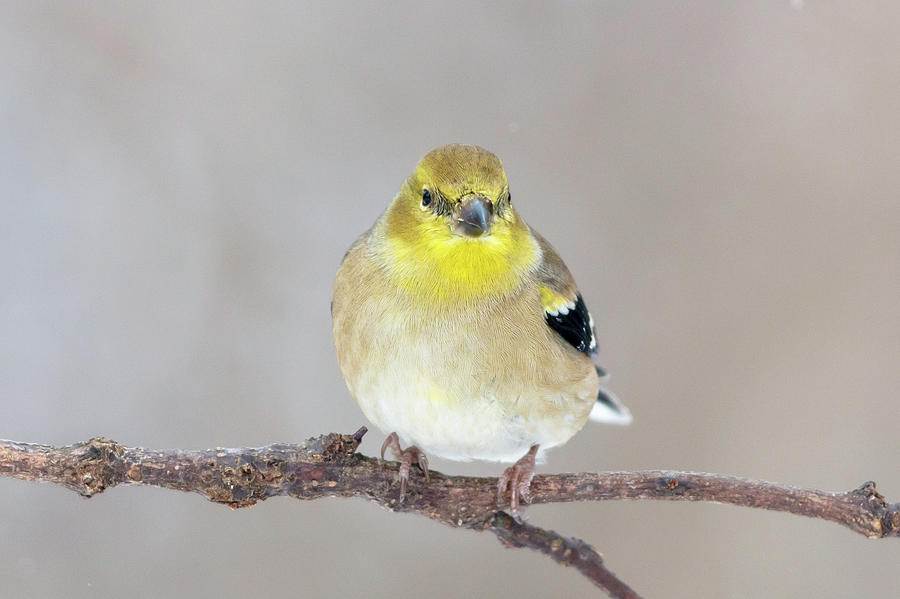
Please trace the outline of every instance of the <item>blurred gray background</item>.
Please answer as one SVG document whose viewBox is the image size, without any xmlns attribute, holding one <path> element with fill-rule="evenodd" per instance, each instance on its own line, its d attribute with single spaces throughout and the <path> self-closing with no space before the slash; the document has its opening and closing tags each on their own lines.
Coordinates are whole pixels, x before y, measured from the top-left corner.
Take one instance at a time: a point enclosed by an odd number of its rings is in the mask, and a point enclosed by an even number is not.
<svg viewBox="0 0 900 599">
<path fill-rule="evenodd" d="M 482 144 L 503 158 L 519 210 L 566 258 L 595 317 L 613 389 L 631 406 L 636 422 L 627 429 L 589 425 L 538 471 L 671 468 L 728 473 L 842 491 L 874 478 L 887 498 L 900 501 L 898 414 L 900 335 L 900 6 L 893 2 L 595 3 L 422 6 L 417 3 L 324 5 L 224 3 L 2 3 L 0 18 L 0 438 L 63 444 L 99 435 L 150 448 L 252 446 L 358 428 L 365 420 L 344 387 L 333 354 L 328 307 L 332 277 L 347 246 L 374 221 L 425 151 L 451 141 Z M 3 597 L 52 598 L 297 596 L 444 597 L 541 596 L 594 593 L 588 582 L 537 554 L 503 549 L 493 537 L 443 528 L 420 517 L 393 515 L 360 500 L 269 501 L 250 510 L 230 511 L 195 496 L 148 488 L 120 488 L 89 501 L 52 486 L 0 479 L 0 577 Z M 648 597 L 900 596 L 900 542 L 870 541 L 829 523 L 727 506 L 645 502 L 539 506 L 527 511 L 531 522 L 586 539 L 603 552 L 611 568 Z M 499 465 L 433 462 L 443 472 L 497 474 Z M 384 436 L 373 429 L 361 450 L 375 454 Z"/>
</svg>

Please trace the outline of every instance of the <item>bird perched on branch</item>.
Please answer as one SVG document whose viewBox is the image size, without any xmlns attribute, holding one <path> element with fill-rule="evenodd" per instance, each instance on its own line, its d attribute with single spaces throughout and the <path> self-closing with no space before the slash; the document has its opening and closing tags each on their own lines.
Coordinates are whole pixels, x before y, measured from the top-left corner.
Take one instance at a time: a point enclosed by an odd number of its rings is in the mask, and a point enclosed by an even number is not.
<svg viewBox="0 0 900 599">
<path fill-rule="evenodd" d="M 632 420 L 628 410 L 599 384 L 604 372 L 591 361 L 597 350 L 594 324 L 570 271 L 550 244 L 526 224 L 514 208 L 502 162 L 493 154 L 477 146 L 447 145 L 427 154 L 371 229 L 358 238 L 345 255 L 334 282 L 332 307 L 334 340 L 341 370 L 348 387 L 368 419 L 388 433 L 381 452 L 390 449 L 400 461 L 400 501 L 405 497 L 410 467 L 416 463 L 427 477 L 427 454 L 460 461 L 479 460 L 514 462 L 499 479 L 498 502 L 509 489 L 511 510 L 516 511 L 521 500 L 526 502 L 538 452 L 564 443 L 582 428 L 588 418 L 625 425 Z M 400 439 L 414 445 L 402 450 Z"/>
</svg>

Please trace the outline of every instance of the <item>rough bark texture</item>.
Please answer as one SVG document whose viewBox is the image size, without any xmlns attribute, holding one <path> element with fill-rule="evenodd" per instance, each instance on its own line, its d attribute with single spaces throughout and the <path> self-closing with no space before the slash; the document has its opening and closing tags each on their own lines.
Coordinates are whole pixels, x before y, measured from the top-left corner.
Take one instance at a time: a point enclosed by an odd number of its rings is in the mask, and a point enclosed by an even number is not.
<svg viewBox="0 0 900 599">
<path fill-rule="evenodd" d="M 103 437 L 64 447 L 0 441 L 0 476 L 59 484 L 88 497 L 120 484 L 143 484 L 202 494 L 212 501 L 234 508 L 247 507 L 273 496 L 287 495 L 304 501 L 324 497 L 363 497 L 393 511 L 416 512 L 449 526 L 492 531 L 508 547 L 528 547 L 543 552 L 559 563 L 574 567 L 613 597 L 630 598 L 639 596 L 606 569 L 599 554 L 587 544 L 522 522 L 497 507 L 497 478 L 447 476 L 433 471 L 427 484 L 418 469 L 412 472 L 406 502 L 399 504 L 396 465 L 355 453 L 366 428 L 352 435 L 332 433 L 309 439 L 300 445 L 274 444 L 262 448 L 158 451 L 126 447 Z M 775 510 L 832 521 L 871 538 L 900 536 L 900 504 L 889 504 L 869 481 L 852 491 L 836 493 L 787 487 L 761 481 L 709 474 L 668 471 L 644 471 L 542 475 L 534 476 L 531 489 L 532 503 L 634 499 L 708 501 Z"/>
</svg>

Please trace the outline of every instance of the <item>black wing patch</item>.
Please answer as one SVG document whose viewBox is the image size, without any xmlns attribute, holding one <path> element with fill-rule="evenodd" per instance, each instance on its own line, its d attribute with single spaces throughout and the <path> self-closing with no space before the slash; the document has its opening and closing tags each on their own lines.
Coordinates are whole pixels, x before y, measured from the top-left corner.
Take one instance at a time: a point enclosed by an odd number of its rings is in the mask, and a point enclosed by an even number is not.
<svg viewBox="0 0 900 599">
<path fill-rule="evenodd" d="M 580 294 L 578 294 L 575 303 L 575 307 L 570 309 L 565 313 L 560 312 L 556 314 L 545 312 L 546 323 L 577 350 L 592 356 L 597 353 L 597 344 L 592 319 Z"/>
</svg>

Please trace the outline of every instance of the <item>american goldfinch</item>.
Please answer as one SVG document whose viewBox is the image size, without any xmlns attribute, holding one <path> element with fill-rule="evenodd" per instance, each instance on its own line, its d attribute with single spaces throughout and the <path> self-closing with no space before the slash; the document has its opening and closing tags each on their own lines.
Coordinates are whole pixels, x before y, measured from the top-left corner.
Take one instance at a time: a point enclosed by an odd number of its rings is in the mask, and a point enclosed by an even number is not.
<svg viewBox="0 0 900 599">
<path fill-rule="evenodd" d="M 520 500 L 527 501 L 537 453 L 564 443 L 582 428 L 588 418 L 625 425 L 632 419 L 626 407 L 599 385 L 604 372 L 591 361 L 597 350 L 594 324 L 569 270 L 551 245 L 525 223 L 514 208 L 502 162 L 492 153 L 477 146 L 449 145 L 428 152 L 374 225 L 357 239 L 345 255 L 334 282 L 332 308 L 334 341 L 343 378 L 367 418 L 389 435 L 380 452 L 390 449 L 400 460 L 400 501 L 404 500 L 411 464 L 416 463 L 427 477 L 427 454 L 457 461 L 482 460 L 516 463 L 499 478 L 498 501 L 509 488 L 511 509 L 516 512 Z M 414 445 L 401 450 L 400 440 Z"/>
</svg>

